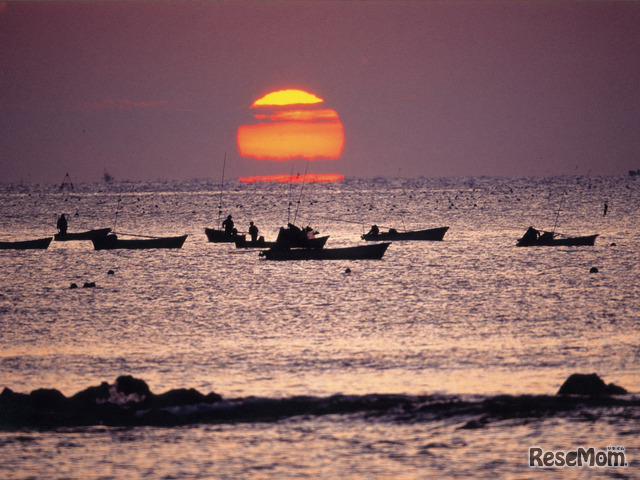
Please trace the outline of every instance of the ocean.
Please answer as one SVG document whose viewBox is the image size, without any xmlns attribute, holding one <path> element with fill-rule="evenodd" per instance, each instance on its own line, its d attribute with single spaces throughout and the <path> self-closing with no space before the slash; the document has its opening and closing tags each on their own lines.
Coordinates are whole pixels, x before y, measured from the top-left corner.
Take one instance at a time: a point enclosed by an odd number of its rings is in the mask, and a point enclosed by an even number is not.
<svg viewBox="0 0 640 480">
<path fill-rule="evenodd" d="M 69 232 L 109 227 L 123 234 L 162 236 L 189 235 L 182 249 L 94 251 L 89 241 L 56 242 L 43 251 L 0 250 L 0 387 L 4 396 L 53 388 L 66 397 L 125 375 L 144 381 L 154 396 L 182 388 L 223 397 L 215 403 L 176 404 L 152 415 L 142 408 L 122 419 L 93 421 L 76 410 L 74 420 L 59 416 L 45 404 L 20 420 L 0 411 L 0 477 L 7 479 L 269 478 L 359 479 L 486 478 L 640 478 L 640 294 L 640 177 L 565 176 L 548 178 L 349 179 L 334 183 L 287 184 L 226 182 L 222 191 L 217 180 L 91 183 L 60 190 L 59 185 L 0 185 L 2 241 L 52 237 L 59 214 L 69 215 Z M 267 261 L 257 250 L 207 242 L 204 227 L 217 227 L 228 213 L 243 232 L 253 220 L 268 241 L 288 222 L 311 227 L 330 237 L 325 248 L 365 244 L 360 238 L 375 222 L 382 230 L 450 227 L 442 242 L 392 242 L 382 260 L 340 261 Z M 594 447 L 596 452 L 623 446 L 628 466 L 529 467 L 532 446 L 555 452 Z M 602 399 L 557 397 L 559 387 L 572 373 L 597 374 L 606 382 L 624 387 L 630 394 Z M 515 244 L 529 226 L 572 236 L 598 234 L 594 247 L 519 247 Z"/>
</svg>

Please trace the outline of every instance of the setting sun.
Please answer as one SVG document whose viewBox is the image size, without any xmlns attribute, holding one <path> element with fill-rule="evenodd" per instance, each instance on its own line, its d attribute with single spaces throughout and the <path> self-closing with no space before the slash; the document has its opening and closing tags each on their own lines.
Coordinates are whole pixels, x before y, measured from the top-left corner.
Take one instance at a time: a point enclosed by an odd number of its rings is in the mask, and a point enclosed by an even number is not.
<svg viewBox="0 0 640 480">
<path fill-rule="evenodd" d="M 344 148 L 345 138 L 343 127 L 337 112 L 333 109 L 318 107 L 325 101 L 313 94 L 301 90 L 289 89 L 268 93 L 254 102 L 251 106 L 255 123 L 238 127 L 237 142 L 239 151 L 242 156 L 261 160 L 284 161 L 296 159 L 336 159 L 340 157 Z"/>
<path fill-rule="evenodd" d="M 303 104 L 313 104 L 322 103 L 324 100 L 312 94 L 301 90 L 291 89 L 287 89 L 269 93 L 255 101 L 251 106 L 251 108 L 262 106 L 279 106 Z"/>
</svg>

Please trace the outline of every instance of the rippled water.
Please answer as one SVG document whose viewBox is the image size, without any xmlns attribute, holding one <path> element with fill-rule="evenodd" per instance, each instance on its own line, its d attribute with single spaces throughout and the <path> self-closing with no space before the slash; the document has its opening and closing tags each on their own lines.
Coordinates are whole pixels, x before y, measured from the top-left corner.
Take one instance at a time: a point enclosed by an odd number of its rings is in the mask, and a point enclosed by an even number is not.
<svg viewBox="0 0 640 480">
<path fill-rule="evenodd" d="M 254 250 L 237 250 L 234 246 L 208 243 L 203 229 L 217 224 L 220 195 L 216 182 L 81 184 L 73 191 L 61 191 L 55 186 L 2 186 L 2 239 L 27 239 L 51 235 L 60 212 L 71 214 L 69 231 L 115 226 L 121 232 L 161 236 L 190 234 L 182 250 L 93 251 L 90 242 L 53 242 L 47 251 L 0 251 L 0 385 L 19 392 L 55 387 L 67 395 L 126 373 L 145 380 L 155 393 L 181 387 L 218 392 L 226 398 L 254 396 L 284 398 L 296 395 L 433 394 L 453 395 L 554 394 L 569 373 L 595 373 L 637 395 L 640 391 L 639 340 L 639 233 L 640 181 L 633 177 L 563 177 L 548 179 L 499 179 L 495 178 L 356 180 L 299 186 L 227 183 L 222 199 L 224 214 L 232 213 L 241 230 L 253 219 L 269 241 L 289 218 L 331 236 L 326 247 L 361 244 L 359 237 L 372 223 L 406 229 L 451 226 L 443 242 L 394 242 L 381 261 L 267 262 Z M 533 471 L 526 466 L 526 450 L 532 445 L 570 449 L 580 445 L 626 445 L 636 469 L 563 470 L 563 479 L 638 474 L 638 422 L 604 412 L 596 422 L 576 414 L 528 421 L 502 420 L 484 429 L 460 429 L 469 418 L 404 422 L 345 415 L 169 428 L 88 428 L 49 432 L 7 432 L 0 434 L 0 454 L 7 478 L 40 477 L 103 478 L 337 478 L 511 477 L 538 478 L 558 470 Z M 529 225 L 574 235 L 600 234 L 594 247 L 515 248 L 515 243 Z M 96 282 L 96 289 L 69 289 L 70 283 Z M 150 459 L 151 450 L 163 460 Z"/>
</svg>

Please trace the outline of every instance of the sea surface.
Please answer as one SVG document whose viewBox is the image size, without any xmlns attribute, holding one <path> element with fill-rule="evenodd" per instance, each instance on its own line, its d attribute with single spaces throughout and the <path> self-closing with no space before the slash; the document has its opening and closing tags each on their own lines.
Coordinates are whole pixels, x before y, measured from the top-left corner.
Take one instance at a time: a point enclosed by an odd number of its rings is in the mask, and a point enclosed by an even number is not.
<svg viewBox="0 0 640 480">
<path fill-rule="evenodd" d="M 67 396 L 126 374 L 145 381 L 154 394 L 182 388 L 221 394 L 226 415 L 193 416 L 177 425 L 0 426 L 0 477 L 7 479 L 269 478 L 352 479 L 492 478 L 640 478 L 640 187 L 640 177 L 569 176 L 548 178 L 349 179 L 331 184 L 247 184 L 209 180 L 75 184 L 73 191 L 54 185 L 0 185 L 1 241 L 53 236 L 58 215 L 68 213 L 70 232 L 111 226 L 121 234 L 156 236 L 190 235 L 180 250 L 94 251 L 90 242 L 53 242 L 46 251 L 0 250 L 0 387 L 25 394 L 37 389 L 56 389 Z M 330 236 L 325 248 L 364 244 L 360 237 L 375 223 L 383 230 L 450 227 L 442 242 L 393 242 L 382 260 L 276 262 L 259 257 L 259 250 L 239 250 L 232 244 L 209 244 L 203 228 L 217 226 L 230 213 L 242 232 L 253 220 L 267 240 L 274 240 L 281 225 L 292 222 Z M 629 405 L 606 401 L 563 409 L 536 409 L 532 397 L 552 401 L 561 384 L 571 373 L 593 373 L 628 390 Z M 625 446 L 628 467 L 530 468 L 527 450 L 534 445 L 551 451 Z M 592 247 L 516 247 L 516 241 L 530 225 L 568 235 L 600 234 Z M 233 414 L 239 404 L 244 414 Z"/>
</svg>

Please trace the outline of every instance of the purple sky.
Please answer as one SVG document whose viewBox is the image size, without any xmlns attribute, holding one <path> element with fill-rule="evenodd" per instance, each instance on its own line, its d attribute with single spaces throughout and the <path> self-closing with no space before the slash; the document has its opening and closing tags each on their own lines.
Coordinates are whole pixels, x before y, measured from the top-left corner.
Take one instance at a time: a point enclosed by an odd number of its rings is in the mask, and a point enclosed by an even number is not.
<svg viewBox="0 0 640 480">
<path fill-rule="evenodd" d="M 73 181 L 99 181 L 105 167 L 117 180 L 219 178 L 226 151 L 226 177 L 300 172 L 305 162 L 287 163 L 240 158 L 236 144 L 237 127 L 251 121 L 250 103 L 270 91 L 292 87 L 315 93 L 340 115 L 347 141 L 340 160 L 315 160 L 308 171 L 343 174 L 348 177 L 501 175 L 622 174 L 640 167 L 640 1 L 462 2 L 295 2 L 0 2 L 0 182 L 58 183 L 68 171 Z"/>
</svg>

